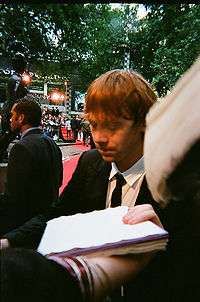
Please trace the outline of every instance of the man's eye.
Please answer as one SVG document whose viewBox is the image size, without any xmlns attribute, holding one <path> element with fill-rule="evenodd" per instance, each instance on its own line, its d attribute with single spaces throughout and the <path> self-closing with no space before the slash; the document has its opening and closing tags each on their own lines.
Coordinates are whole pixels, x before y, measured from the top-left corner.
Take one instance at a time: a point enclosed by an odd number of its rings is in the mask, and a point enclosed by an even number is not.
<svg viewBox="0 0 200 302">
<path fill-rule="evenodd" d="M 111 131 L 115 131 L 119 128 L 113 126 L 111 127 L 110 127 L 107 129 Z"/>
<path fill-rule="evenodd" d="M 111 124 L 107 126 L 107 129 L 113 131 L 118 129 L 119 127 L 120 126 L 115 124 Z"/>
</svg>

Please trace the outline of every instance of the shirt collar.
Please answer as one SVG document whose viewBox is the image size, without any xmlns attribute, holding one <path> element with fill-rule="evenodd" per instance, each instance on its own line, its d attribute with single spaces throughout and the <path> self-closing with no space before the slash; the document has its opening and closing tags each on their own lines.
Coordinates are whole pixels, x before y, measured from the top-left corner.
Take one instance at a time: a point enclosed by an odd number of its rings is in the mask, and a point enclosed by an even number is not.
<svg viewBox="0 0 200 302">
<path fill-rule="evenodd" d="M 132 186 L 139 177 L 143 174 L 144 174 L 144 157 L 141 157 L 136 163 L 127 170 L 122 173 L 119 171 L 115 163 L 113 161 L 111 164 L 112 166 L 109 179 L 110 180 L 114 177 L 116 173 L 121 173 L 125 179 L 127 183 L 131 186 Z"/>
<path fill-rule="evenodd" d="M 27 133 L 32 130 L 37 129 L 41 129 L 39 126 L 37 127 L 32 127 L 27 129 L 22 133 L 21 138 L 22 139 L 25 135 Z"/>
</svg>

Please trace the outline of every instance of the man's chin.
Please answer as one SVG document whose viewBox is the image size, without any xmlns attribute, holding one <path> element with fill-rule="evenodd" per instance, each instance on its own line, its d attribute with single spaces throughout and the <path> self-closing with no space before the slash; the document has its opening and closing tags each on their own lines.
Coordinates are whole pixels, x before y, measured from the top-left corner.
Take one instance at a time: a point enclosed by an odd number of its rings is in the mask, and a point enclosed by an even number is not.
<svg viewBox="0 0 200 302">
<path fill-rule="evenodd" d="M 100 152 L 101 155 L 104 160 L 108 162 L 111 162 L 115 161 L 115 160 L 114 156 L 108 153 L 104 153 Z"/>
</svg>

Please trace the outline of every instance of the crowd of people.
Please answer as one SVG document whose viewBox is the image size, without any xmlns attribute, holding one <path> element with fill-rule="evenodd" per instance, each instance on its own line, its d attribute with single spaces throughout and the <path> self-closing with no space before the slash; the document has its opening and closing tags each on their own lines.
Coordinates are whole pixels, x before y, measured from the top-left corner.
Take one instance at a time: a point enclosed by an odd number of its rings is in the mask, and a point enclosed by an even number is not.
<svg viewBox="0 0 200 302">
<path fill-rule="evenodd" d="M 36 93 L 29 93 L 29 97 L 32 99 L 33 99 L 39 103 L 40 105 L 51 104 L 50 96 L 49 95 L 45 95 L 41 94 L 39 95 Z"/>
<path fill-rule="evenodd" d="M 63 116 L 59 111 L 58 107 L 52 108 L 52 110 L 51 110 L 46 106 L 44 106 L 42 110 L 42 116 L 41 125 L 44 133 L 49 136 L 53 138 L 56 142 L 57 141 L 59 140 L 64 141 L 64 139 L 62 135 L 62 127 L 66 127 L 65 126 L 66 117 L 63 117 Z"/>
<path fill-rule="evenodd" d="M 44 134 L 38 133 L 38 118 L 36 124 L 31 117 L 35 110 L 26 109 L 32 101 L 24 97 L 12 107 L 11 129 L 22 133 L 22 140 L 14 150 L 20 159 L 21 149 L 25 162 L 17 168 L 21 173 L 21 194 L 27 202 L 22 205 L 25 209 L 21 212 L 15 202 L 17 190 L 13 184 L 13 194 L 4 194 L 0 202 L 1 210 L 8 208 L 1 223 L 4 228 L 1 234 L 2 262 L 2 302 L 35 301 L 39 302 L 54 301 L 93 301 L 132 302 L 161 301 L 166 302 L 199 301 L 200 297 L 199 281 L 200 261 L 200 169 L 199 165 L 200 135 L 199 117 L 200 107 L 198 85 L 200 78 L 200 58 L 179 82 L 169 96 L 159 102 L 156 93 L 142 76 L 130 70 L 111 70 L 93 81 L 89 87 L 86 95 L 84 120 L 80 121 L 75 117 L 63 121 L 67 128 L 71 126 L 74 138 L 79 139 L 80 131 L 91 133 L 96 147 L 82 154 L 72 177 L 59 197 L 53 194 L 48 197 L 49 203 L 30 217 L 25 217 L 24 221 L 19 220 L 14 225 L 8 226 L 15 216 L 15 208 L 17 208 L 16 217 L 26 213 L 31 199 L 29 187 L 34 186 L 35 191 L 39 190 L 39 184 L 34 185 L 32 181 L 26 186 L 26 175 L 31 172 L 33 179 L 41 177 L 41 171 L 37 171 L 37 160 L 40 168 L 50 174 L 47 168 L 57 171 L 56 164 L 51 163 L 44 166 L 41 152 L 51 159 L 50 152 L 42 151 L 39 145 L 34 149 L 22 146 L 31 139 L 31 131 L 37 141 L 42 134 L 42 143 L 47 144 L 53 154 L 53 140 L 47 141 Z M 168 243 L 165 250 L 131 255 L 88 258 L 50 255 L 42 256 L 36 250 L 48 221 L 57 217 L 125 205 L 129 207 L 129 211 L 123 218 L 123 223 L 132 225 L 148 220 L 152 221 L 169 232 Z M 9 180 L 12 176 L 8 173 L 5 193 L 10 189 Z M 15 164 L 14 156 L 9 159 L 8 168 Z M 40 205 L 43 201 L 40 190 L 37 199 Z M 48 113 L 47 117 L 54 122 L 54 115 Z M 26 162 L 29 170 L 22 169 Z M 87 134 L 83 143 L 88 144 Z M 31 159 L 34 153 L 36 160 Z M 19 284 L 25 285 L 22 290 Z M 60 184 L 58 180 L 57 190 Z M 24 189 L 29 190 L 25 194 Z M 43 117 L 47 116 L 45 111 Z"/>
<path fill-rule="evenodd" d="M 41 124 L 43 130 L 45 134 L 53 138 L 54 140 L 63 141 L 70 139 L 76 142 L 78 139 L 78 141 L 83 143 L 83 145 L 88 146 L 90 141 L 90 136 L 91 136 L 89 123 L 83 118 L 75 116 L 70 117 L 65 114 L 61 114 L 59 111 L 58 107 L 56 107 L 51 110 L 46 106 L 43 107 L 43 108 Z M 63 127 L 66 131 L 66 135 L 64 138 L 63 133 Z"/>
</svg>

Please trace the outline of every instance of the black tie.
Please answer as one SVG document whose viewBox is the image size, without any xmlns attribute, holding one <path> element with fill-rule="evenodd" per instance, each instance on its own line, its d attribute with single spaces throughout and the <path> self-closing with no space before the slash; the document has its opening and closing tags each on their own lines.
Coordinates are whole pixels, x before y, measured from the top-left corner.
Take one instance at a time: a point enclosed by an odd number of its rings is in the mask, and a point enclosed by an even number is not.
<svg viewBox="0 0 200 302">
<path fill-rule="evenodd" d="M 115 175 L 116 179 L 116 186 L 113 191 L 111 199 L 111 207 L 116 207 L 121 205 L 122 188 L 122 187 L 125 182 L 125 180 L 123 176 L 121 175 L 123 174 L 118 173 Z"/>
</svg>

